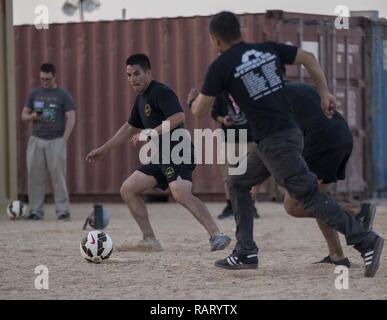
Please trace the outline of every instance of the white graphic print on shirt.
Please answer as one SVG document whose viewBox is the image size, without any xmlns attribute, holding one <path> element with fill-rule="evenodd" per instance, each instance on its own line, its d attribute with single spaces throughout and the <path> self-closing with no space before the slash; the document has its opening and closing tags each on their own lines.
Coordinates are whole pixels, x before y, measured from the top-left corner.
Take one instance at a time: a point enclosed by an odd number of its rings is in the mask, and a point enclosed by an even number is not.
<svg viewBox="0 0 387 320">
<path fill-rule="evenodd" d="M 252 49 L 245 52 L 242 56 L 242 64 L 237 67 L 234 74 L 234 78 L 241 78 L 251 98 L 255 100 L 274 92 L 283 87 L 280 76 L 277 74 L 276 57 L 275 55 L 269 52 L 265 53 Z"/>
</svg>

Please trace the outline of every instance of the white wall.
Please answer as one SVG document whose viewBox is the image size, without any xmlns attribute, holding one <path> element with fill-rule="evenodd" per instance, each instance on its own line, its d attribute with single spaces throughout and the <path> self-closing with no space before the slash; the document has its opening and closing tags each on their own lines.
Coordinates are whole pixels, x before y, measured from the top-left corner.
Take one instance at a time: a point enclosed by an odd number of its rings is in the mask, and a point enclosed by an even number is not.
<svg viewBox="0 0 387 320">
<path fill-rule="evenodd" d="M 291 1 L 285 0 L 272 0 L 268 1 L 258 0 L 135 0 L 101 0 L 101 6 L 93 12 L 84 12 L 84 21 L 113 20 L 122 19 L 122 9 L 126 9 L 126 19 L 143 18 L 175 17 L 180 16 L 207 15 L 213 14 L 222 10 L 230 10 L 237 13 L 257 13 L 272 9 L 279 9 L 291 12 L 312 13 L 334 15 L 334 9 L 339 4 L 347 5 L 350 11 L 367 10 L 378 10 L 381 16 L 387 18 L 387 0 L 317 0 L 295 0 Z M 80 17 L 79 12 L 72 16 L 68 16 L 63 13 L 61 8 L 66 0 L 14 0 L 14 25 L 30 24 L 34 24 L 39 13 L 35 13 L 35 9 L 39 5 L 45 5 L 48 9 L 50 23 L 80 22 Z"/>
</svg>

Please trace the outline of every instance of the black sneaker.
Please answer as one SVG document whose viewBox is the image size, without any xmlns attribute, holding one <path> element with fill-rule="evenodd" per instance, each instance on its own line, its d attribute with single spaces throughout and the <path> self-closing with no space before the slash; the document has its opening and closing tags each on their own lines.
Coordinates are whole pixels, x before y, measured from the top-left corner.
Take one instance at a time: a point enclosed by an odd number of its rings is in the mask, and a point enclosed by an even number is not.
<svg viewBox="0 0 387 320">
<path fill-rule="evenodd" d="M 346 268 L 350 268 L 350 262 L 348 258 L 346 257 L 342 259 L 335 261 L 329 256 L 327 256 L 321 260 L 313 263 L 314 264 L 318 264 L 323 263 L 327 264 L 342 265 L 348 267 Z"/>
<path fill-rule="evenodd" d="M 359 221 L 365 230 L 373 230 L 373 223 L 376 212 L 376 204 L 366 202 L 361 204 L 361 208 L 359 213 L 356 217 L 356 220 Z"/>
<path fill-rule="evenodd" d="M 218 219 L 224 219 L 229 218 L 234 216 L 232 207 L 230 202 L 228 200 L 226 207 L 225 207 L 220 215 L 218 215 Z"/>
<path fill-rule="evenodd" d="M 35 221 L 42 220 L 43 218 L 43 216 L 35 212 L 30 212 L 25 218 L 25 220 L 30 220 Z"/>
<path fill-rule="evenodd" d="M 364 276 L 367 277 L 374 277 L 379 267 L 380 257 L 383 249 L 384 239 L 378 236 L 376 240 L 373 244 L 372 246 L 362 252 L 361 255 L 363 257 L 365 265 L 365 272 Z"/>
<path fill-rule="evenodd" d="M 69 221 L 70 219 L 70 213 L 68 212 L 64 212 L 59 214 L 58 213 L 57 220 L 62 221 Z"/>
<path fill-rule="evenodd" d="M 242 255 L 232 254 L 230 255 L 224 259 L 218 260 L 215 262 L 215 266 L 220 268 L 232 270 L 249 269 L 257 269 L 258 267 L 258 254 Z"/>
</svg>

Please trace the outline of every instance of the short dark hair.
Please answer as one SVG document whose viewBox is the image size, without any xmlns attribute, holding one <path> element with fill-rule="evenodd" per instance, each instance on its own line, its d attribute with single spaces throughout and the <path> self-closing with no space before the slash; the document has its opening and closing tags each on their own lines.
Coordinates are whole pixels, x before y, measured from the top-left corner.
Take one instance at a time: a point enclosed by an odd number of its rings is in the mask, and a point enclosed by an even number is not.
<svg viewBox="0 0 387 320">
<path fill-rule="evenodd" d="M 141 68 L 145 71 L 151 69 L 151 64 L 149 59 L 148 56 L 142 53 L 137 53 L 139 54 L 134 54 L 128 57 L 126 61 L 126 65 L 140 65 Z"/>
<path fill-rule="evenodd" d="M 40 70 L 42 72 L 48 73 L 52 73 L 54 76 L 56 73 L 56 69 L 54 65 L 55 64 L 49 63 L 45 63 L 41 65 Z"/>
<path fill-rule="evenodd" d="M 240 39 L 242 37 L 241 33 L 239 20 L 235 14 L 227 11 L 223 11 L 213 16 L 210 23 L 210 33 L 218 37 L 225 42 L 229 42 Z"/>
</svg>

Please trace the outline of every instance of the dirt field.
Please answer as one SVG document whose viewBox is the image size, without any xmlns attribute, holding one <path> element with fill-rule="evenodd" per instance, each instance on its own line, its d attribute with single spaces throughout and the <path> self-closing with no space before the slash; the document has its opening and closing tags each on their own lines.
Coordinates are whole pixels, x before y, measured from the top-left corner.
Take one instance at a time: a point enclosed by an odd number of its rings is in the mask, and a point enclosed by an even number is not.
<svg viewBox="0 0 387 320">
<path fill-rule="evenodd" d="M 0 239 L 1 247 L 0 270 L 0 299 L 190 299 L 387 299 L 387 248 L 383 252 L 381 265 L 376 277 L 371 279 L 363 278 L 362 260 L 354 249 L 346 247 L 345 251 L 354 266 L 349 271 L 349 290 L 337 290 L 334 285 L 336 277 L 333 266 L 310 264 L 328 254 L 316 223 L 311 219 L 297 219 L 287 216 L 280 205 L 272 203 L 260 203 L 258 207 L 262 218 L 255 221 L 255 234 L 260 250 L 259 270 L 231 271 L 219 269 L 213 266 L 214 261 L 229 254 L 236 241 L 224 251 L 211 253 L 207 234 L 186 210 L 173 203 L 149 204 L 151 220 L 157 235 L 166 250 L 160 253 L 114 252 L 110 259 L 99 265 L 88 263 L 80 256 L 79 245 L 81 237 L 85 232 L 81 230 L 85 218 L 91 210 L 92 204 L 72 205 L 72 221 L 59 223 L 55 219 L 52 205 L 46 206 L 46 221 L 10 221 L 3 211 L 0 216 Z M 123 204 L 104 204 L 110 213 L 111 221 L 106 230 L 112 238 L 115 245 L 140 240 L 140 231 Z M 36 290 L 34 284 L 35 279 L 34 268 L 39 265 L 46 265 L 49 270 L 49 290 Z M 374 226 L 377 232 L 387 239 L 387 201 L 378 207 Z M 234 223 L 232 219 L 219 222 L 220 229 L 234 238 Z M 220 203 L 208 203 L 209 208 L 215 217 L 224 205 Z"/>
</svg>

